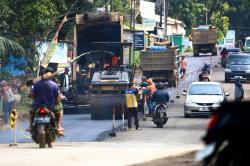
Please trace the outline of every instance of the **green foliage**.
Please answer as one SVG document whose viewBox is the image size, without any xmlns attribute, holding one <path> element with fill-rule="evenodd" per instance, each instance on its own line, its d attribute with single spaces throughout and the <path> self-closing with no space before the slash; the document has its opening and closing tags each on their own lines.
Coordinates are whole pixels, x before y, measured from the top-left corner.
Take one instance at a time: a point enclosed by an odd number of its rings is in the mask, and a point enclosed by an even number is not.
<svg viewBox="0 0 250 166">
<path fill-rule="evenodd" d="M 187 33 L 189 34 L 191 31 L 192 27 L 194 27 L 200 24 L 205 24 L 205 14 L 206 9 L 205 4 L 201 3 L 200 3 L 196 0 L 184 0 L 186 1 L 180 0 L 176 0 L 174 1 L 170 1 L 170 7 L 169 16 L 180 20 L 184 21 L 187 27 Z"/>
<path fill-rule="evenodd" d="M 215 11 L 217 12 L 214 12 L 211 18 L 212 25 L 216 27 L 217 31 L 217 33 L 218 41 L 224 39 L 225 36 L 228 30 L 229 22 L 229 21 L 228 17 L 221 15 L 223 14 L 219 11 Z"/>
<path fill-rule="evenodd" d="M 136 66 L 139 66 L 140 64 L 140 51 L 134 51 L 133 57 L 133 61 L 132 64 L 136 64 Z"/>
</svg>

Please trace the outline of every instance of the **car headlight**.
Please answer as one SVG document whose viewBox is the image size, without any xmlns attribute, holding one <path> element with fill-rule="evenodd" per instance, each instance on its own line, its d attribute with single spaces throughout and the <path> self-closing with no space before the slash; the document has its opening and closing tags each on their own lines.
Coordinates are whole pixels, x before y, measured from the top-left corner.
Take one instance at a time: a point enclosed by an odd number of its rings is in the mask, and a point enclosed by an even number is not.
<svg viewBox="0 0 250 166">
<path fill-rule="evenodd" d="M 232 72 L 232 70 L 230 69 L 225 69 L 226 74 L 227 73 Z"/>
<path fill-rule="evenodd" d="M 193 103 L 193 101 L 188 99 L 186 101 L 185 99 L 185 104 L 188 105 L 194 104 Z"/>
<path fill-rule="evenodd" d="M 250 73 L 250 70 L 246 70 L 246 73 Z"/>
<path fill-rule="evenodd" d="M 222 99 L 220 100 L 219 100 L 213 104 L 220 105 L 223 101 L 223 99 Z"/>
</svg>

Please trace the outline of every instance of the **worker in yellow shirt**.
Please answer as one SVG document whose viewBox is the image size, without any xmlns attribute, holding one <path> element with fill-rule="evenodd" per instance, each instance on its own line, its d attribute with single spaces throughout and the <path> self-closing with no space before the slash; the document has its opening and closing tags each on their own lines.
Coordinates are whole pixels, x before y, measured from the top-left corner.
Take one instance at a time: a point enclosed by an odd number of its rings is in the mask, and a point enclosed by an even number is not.
<svg viewBox="0 0 250 166">
<path fill-rule="evenodd" d="M 136 95 L 139 93 L 138 89 L 133 86 L 133 83 L 130 83 L 129 86 L 129 88 L 125 90 L 125 104 L 128 117 L 128 130 L 131 130 L 132 126 L 132 117 L 136 118 L 135 119 L 135 126 L 137 130 L 141 128 L 139 128 L 138 111 L 138 104 Z"/>
</svg>

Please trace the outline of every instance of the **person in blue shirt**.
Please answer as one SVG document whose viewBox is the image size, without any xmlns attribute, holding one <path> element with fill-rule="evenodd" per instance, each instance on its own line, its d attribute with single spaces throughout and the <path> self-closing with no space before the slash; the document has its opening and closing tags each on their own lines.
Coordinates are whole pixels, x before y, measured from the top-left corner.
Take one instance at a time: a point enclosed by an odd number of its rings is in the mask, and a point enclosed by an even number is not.
<svg viewBox="0 0 250 166">
<path fill-rule="evenodd" d="M 160 104 L 165 104 L 166 106 L 167 102 L 169 102 L 170 97 L 167 91 L 165 90 L 164 89 L 164 84 L 162 83 L 158 83 L 157 86 L 157 90 L 153 93 L 152 98 L 152 102 L 154 102 L 157 104 L 155 105 Z"/>
<path fill-rule="evenodd" d="M 29 128 L 26 130 L 29 131 L 31 130 L 31 125 L 33 121 L 34 115 L 34 111 L 41 106 L 44 106 L 51 110 L 54 110 L 55 108 L 56 103 L 60 102 L 59 93 L 59 88 L 58 86 L 53 80 L 49 79 L 43 79 L 34 83 L 30 96 L 33 100 L 30 112 L 30 121 Z M 41 73 L 42 75 L 47 73 L 49 72 L 53 73 L 53 69 L 51 68 L 47 68 Z"/>
</svg>

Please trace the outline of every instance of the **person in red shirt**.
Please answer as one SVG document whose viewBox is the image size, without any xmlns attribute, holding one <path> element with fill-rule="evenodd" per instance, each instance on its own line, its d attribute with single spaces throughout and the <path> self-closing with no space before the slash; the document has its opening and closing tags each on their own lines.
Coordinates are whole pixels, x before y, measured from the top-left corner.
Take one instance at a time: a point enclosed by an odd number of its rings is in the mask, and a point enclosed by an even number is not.
<svg viewBox="0 0 250 166">
<path fill-rule="evenodd" d="M 119 66 L 119 62 L 120 58 L 118 56 L 114 55 L 115 56 L 112 56 L 111 62 L 112 60 L 111 64 L 112 62 L 112 66 Z"/>
</svg>

